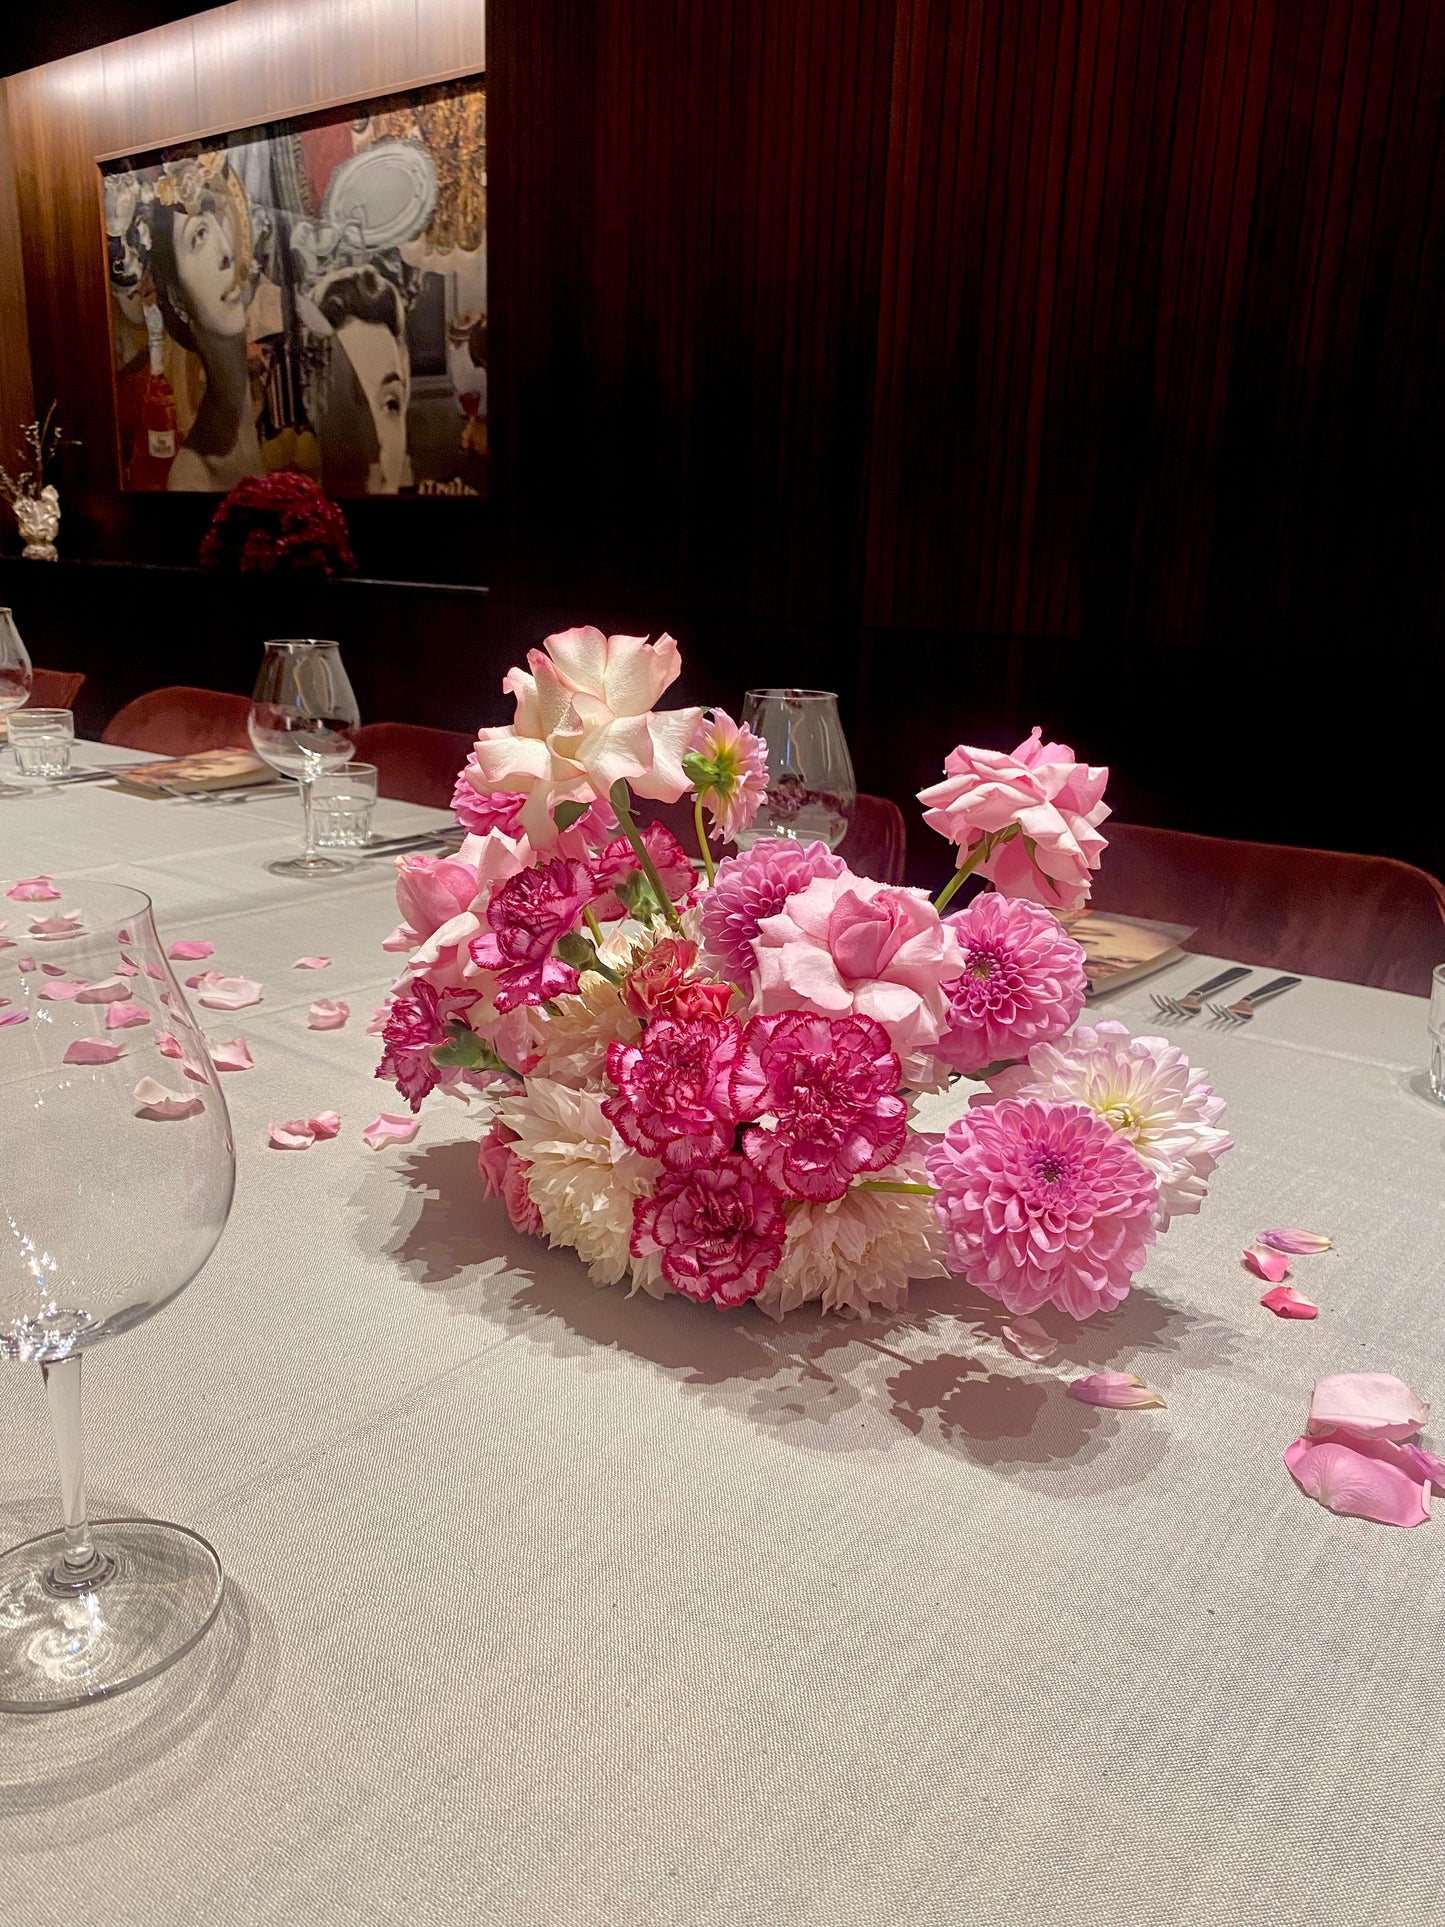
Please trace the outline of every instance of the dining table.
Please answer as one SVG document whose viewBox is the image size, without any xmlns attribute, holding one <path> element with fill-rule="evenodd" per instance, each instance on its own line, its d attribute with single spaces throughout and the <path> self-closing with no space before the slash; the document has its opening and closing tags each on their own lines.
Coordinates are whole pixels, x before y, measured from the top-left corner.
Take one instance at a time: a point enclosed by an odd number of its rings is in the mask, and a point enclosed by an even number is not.
<svg viewBox="0 0 1445 1927">
<path fill-rule="evenodd" d="M 268 791 L 233 806 L 133 796 L 98 781 L 0 797 L 0 879 L 106 877 L 148 893 L 164 940 L 208 939 L 214 967 L 261 981 L 262 1002 L 228 1016 L 198 1011 L 212 1041 L 245 1035 L 255 1068 L 224 1076 L 239 1165 L 231 1222 L 209 1263 L 173 1306 L 90 1357 L 86 1386 L 92 1515 L 174 1518 L 216 1545 L 227 1579 L 218 1622 L 171 1670 L 115 1698 L 48 1715 L 0 1715 L 0 1921 L 7 1927 L 319 1927 L 390 1922 L 533 1927 L 1438 1927 L 1445 1918 L 1445 1517 L 1408 1531 L 1335 1515 L 1297 1488 L 1284 1463 L 1321 1374 L 1373 1370 L 1401 1377 L 1445 1416 L 1445 1109 L 1430 1096 L 1424 999 L 1312 978 L 1237 1027 L 1159 1016 L 1152 992 L 1181 992 L 1231 960 L 1192 957 L 1096 999 L 1085 1013 L 1180 1043 L 1226 1099 L 1233 1140 L 1202 1214 L 1176 1220 L 1117 1311 L 1080 1325 L 1045 1313 L 1059 1350 L 1042 1362 L 1007 1349 L 998 1306 L 952 1278 L 915 1283 L 903 1311 L 864 1321 L 728 1309 L 592 1286 L 572 1253 L 517 1234 L 477 1180 L 478 1106 L 434 1096 L 411 1143 L 369 1148 L 362 1127 L 405 1102 L 377 1077 L 373 1016 L 403 960 L 381 946 L 396 918 L 392 858 L 306 881 L 267 872 L 300 838 L 296 798 Z M 11 1544 L 55 1524 L 56 1469 L 39 1371 L 0 1366 L 0 1531 Z M 1320 1307 L 1313 1322 L 1273 1317 L 1242 1254 L 1263 1227 L 1327 1233 L 1332 1249 L 1296 1259 L 1290 1281 Z M 1105 1410 L 1068 1395 L 1070 1380 L 1105 1370 L 1139 1374 L 1166 1402 L 1149 1410 Z M 271 1148 L 270 1123 L 337 1111 L 340 1134 L 300 1152 Z M 443 812 L 381 802 L 377 835 L 444 826 Z M 307 1026 L 316 997 L 348 1003 L 344 1028 Z M 78 743 L 77 768 L 134 756 Z"/>
</svg>

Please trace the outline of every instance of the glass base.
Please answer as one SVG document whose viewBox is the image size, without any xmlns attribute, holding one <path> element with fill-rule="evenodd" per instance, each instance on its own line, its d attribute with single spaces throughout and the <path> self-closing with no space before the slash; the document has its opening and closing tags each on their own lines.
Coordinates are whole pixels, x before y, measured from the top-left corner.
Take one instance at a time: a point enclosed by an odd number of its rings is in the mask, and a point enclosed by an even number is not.
<svg viewBox="0 0 1445 1927">
<path fill-rule="evenodd" d="M 216 1553 L 201 1537 L 182 1526 L 147 1520 L 96 1521 L 92 1529 L 97 1554 L 110 1568 L 91 1590 L 71 1591 L 50 1576 L 66 1551 L 64 1534 L 56 1530 L 0 1553 L 0 1711 L 37 1712 L 79 1705 L 124 1691 L 158 1674 L 188 1651 L 213 1623 L 221 1601 L 224 1580 Z"/>
<path fill-rule="evenodd" d="M 280 876 L 305 877 L 317 877 L 341 874 L 353 867 L 354 863 L 319 854 L 303 854 L 292 858 L 272 861 L 265 866 L 268 872 Z"/>
</svg>

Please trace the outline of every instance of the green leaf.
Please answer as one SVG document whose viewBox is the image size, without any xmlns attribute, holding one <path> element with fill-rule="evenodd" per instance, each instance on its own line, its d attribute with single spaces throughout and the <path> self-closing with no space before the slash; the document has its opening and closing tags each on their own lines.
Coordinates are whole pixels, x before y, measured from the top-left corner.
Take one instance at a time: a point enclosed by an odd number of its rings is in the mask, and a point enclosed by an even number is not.
<svg viewBox="0 0 1445 1927">
<path fill-rule="evenodd" d="M 565 801 L 558 804 L 552 813 L 558 830 L 565 832 L 578 822 L 587 812 L 589 805 L 575 801 Z"/>
</svg>

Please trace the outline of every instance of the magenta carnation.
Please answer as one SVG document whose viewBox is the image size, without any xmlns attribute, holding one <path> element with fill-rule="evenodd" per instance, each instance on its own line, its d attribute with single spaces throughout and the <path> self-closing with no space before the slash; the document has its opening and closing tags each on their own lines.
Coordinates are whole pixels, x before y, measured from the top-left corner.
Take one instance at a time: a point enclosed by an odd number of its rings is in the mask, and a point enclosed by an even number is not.
<svg viewBox="0 0 1445 1927">
<path fill-rule="evenodd" d="M 789 897 L 820 877 L 840 877 L 847 865 L 820 841 L 804 845 L 789 838 L 762 839 L 746 851 L 718 863 L 714 885 L 703 896 L 700 913 L 704 947 L 710 959 L 740 986 L 747 987 L 755 976 L 756 962 L 753 943 L 763 919 L 779 913 Z"/>
<path fill-rule="evenodd" d="M 1080 1320 L 1123 1301 L 1155 1235 L 1156 1180 L 1129 1143 L 1087 1105 L 1005 1100 L 973 1110 L 952 1124 L 927 1158 L 929 1174 L 938 1192 L 934 1205 L 950 1240 L 950 1266 L 975 1287 L 1016 1313 L 1032 1313 L 1048 1302 Z"/>
<path fill-rule="evenodd" d="M 669 897 L 676 906 L 688 903 L 696 883 L 696 875 L 687 850 L 669 828 L 654 820 L 642 829 L 642 841 Z M 598 896 L 593 912 L 601 921 L 614 921 L 629 914 L 616 892 L 617 886 L 641 870 L 634 849 L 626 836 L 617 836 L 600 850 L 593 862 L 593 874 Z"/>
<path fill-rule="evenodd" d="M 677 1169 L 688 1169 L 731 1150 L 736 1119 L 731 1092 L 731 1074 L 742 1040 L 741 1024 L 734 1018 L 683 1020 L 660 1018 L 649 1024 L 638 1045 L 614 1041 L 608 1049 L 607 1069 L 620 1094 L 602 1104 L 602 1110 L 628 1145 Z"/>
<path fill-rule="evenodd" d="M 881 1025 L 863 1015 L 830 1019 L 801 1011 L 754 1018 L 748 1025 L 731 1079 L 736 1116 L 759 1123 L 745 1134 L 742 1149 L 756 1172 L 783 1196 L 827 1202 L 844 1196 L 854 1178 L 889 1165 L 903 1148 L 907 1126 L 907 1102 L 898 1095 L 900 1064 Z"/>
<path fill-rule="evenodd" d="M 448 1024 L 454 1017 L 463 1016 L 476 999 L 472 988 L 438 989 L 424 979 L 416 979 L 408 993 L 393 997 L 388 1007 L 383 1032 L 383 1056 L 374 1075 L 394 1082 L 413 1110 L 418 1112 L 422 1100 L 439 1082 L 439 1073 L 430 1056 L 433 1048 L 448 1041 Z"/>
<path fill-rule="evenodd" d="M 1082 1010 L 1087 989 L 1084 951 L 1050 912 L 1034 904 L 990 892 L 979 896 L 967 907 L 944 920 L 954 931 L 964 955 L 964 973 L 944 986 L 950 1019 L 934 1053 L 952 1069 L 970 1076 L 1002 1060 L 1023 1057 L 1034 1044 L 1049 1042 L 1065 1034 Z"/>
<path fill-rule="evenodd" d="M 497 830 L 515 840 L 521 836 L 520 815 L 527 798 L 520 792 L 498 791 L 479 791 L 468 777 L 469 765 L 464 765 L 456 780 L 451 807 L 458 821 L 471 834 L 484 835 Z"/>
<path fill-rule="evenodd" d="M 677 1291 L 697 1300 L 735 1307 L 758 1294 L 781 1260 L 785 1233 L 784 1202 L 755 1176 L 744 1159 L 731 1153 L 689 1171 L 663 1170 L 653 1197 L 636 1199 L 630 1251 L 635 1258 L 660 1254 L 662 1275 Z"/>
<path fill-rule="evenodd" d="M 554 944 L 579 923 L 595 892 L 586 863 L 556 858 L 511 876 L 495 890 L 486 911 L 489 930 L 471 939 L 468 952 L 477 967 L 498 972 L 493 998 L 498 1012 L 506 1013 L 522 1005 L 539 1005 L 558 995 L 577 991 L 578 972 L 552 954 Z"/>
</svg>

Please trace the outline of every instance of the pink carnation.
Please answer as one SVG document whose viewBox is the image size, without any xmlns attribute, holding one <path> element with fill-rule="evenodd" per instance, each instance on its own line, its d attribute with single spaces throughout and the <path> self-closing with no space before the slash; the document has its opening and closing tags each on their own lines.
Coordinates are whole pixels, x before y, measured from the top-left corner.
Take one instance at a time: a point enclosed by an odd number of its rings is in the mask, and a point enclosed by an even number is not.
<svg viewBox="0 0 1445 1927">
<path fill-rule="evenodd" d="M 601 1106 L 625 1143 L 649 1156 L 662 1158 L 669 1167 L 686 1170 L 731 1150 L 736 1119 L 731 1092 L 731 1072 L 741 1044 L 742 1029 L 736 1018 L 681 1020 L 663 1017 L 649 1024 L 638 1045 L 614 1041 L 608 1049 L 607 1070 L 619 1093 Z"/>
<path fill-rule="evenodd" d="M 474 766 L 469 763 L 458 774 L 451 802 L 452 809 L 459 822 L 470 834 L 483 835 L 497 829 L 514 840 L 522 835 L 520 820 L 526 796 L 520 791 L 488 790 L 477 787 L 468 773 Z"/>
<path fill-rule="evenodd" d="M 687 850 L 666 826 L 654 820 L 642 829 L 642 841 L 673 904 L 680 906 L 689 903 L 697 879 Z M 619 836 L 605 845 L 593 861 L 593 875 L 598 897 L 592 908 L 600 921 L 614 921 L 629 914 L 615 891 L 622 882 L 639 874 L 640 868 L 634 848 L 625 836 Z"/>
<path fill-rule="evenodd" d="M 1086 1105 L 1007 1100 L 975 1110 L 953 1124 L 927 1158 L 929 1174 L 938 1191 L 934 1206 L 949 1237 L 951 1268 L 1014 1313 L 1033 1313 L 1048 1302 L 1080 1320 L 1121 1303 L 1155 1236 L 1156 1181 L 1129 1143 Z"/>
<path fill-rule="evenodd" d="M 947 985 L 948 1026 L 937 1047 L 937 1056 L 954 1070 L 970 1076 L 1000 1061 L 1023 1056 L 1033 1044 L 1049 1042 L 1066 1032 L 1082 1010 L 1087 990 L 1084 949 L 1066 934 L 1053 914 L 1031 903 L 988 892 L 945 920 L 959 941 L 964 963 L 963 973 Z"/>
<path fill-rule="evenodd" d="M 1095 827 L 1110 813 L 1102 798 L 1109 770 L 1076 762 L 1069 746 L 1042 742 L 1039 727 L 1011 754 L 959 745 L 945 759 L 945 780 L 918 793 L 926 823 L 958 846 L 958 862 L 961 866 L 986 837 L 995 841 L 975 867 L 1005 895 L 1034 901 L 1064 912 L 1078 909 L 1086 900 L 1106 842 Z"/>
<path fill-rule="evenodd" d="M 845 873 L 816 879 L 788 900 L 780 913 L 763 919 L 755 943 L 760 1007 L 763 1014 L 802 1007 L 826 1016 L 863 1015 L 880 1022 L 901 1060 L 904 1079 L 919 1086 L 938 1082 L 934 1053 L 951 1015 L 945 987 L 959 976 L 963 958 L 956 939 L 923 892 L 886 886 Z"/>
<path fill-rule="evenodd" d="M 440 1082 L 440 1074 L 431 1057 L 432 1049 L 448 1041 L 448 1023 L 454 1018 L 464 1016 L 476 998 L 473 990 L 465 988 L 438 989 L 424 979 L 417 979 L 405 993 L 394 996 L 389 1005 L 383 1032 L 383 1057 L 374 1075 L 393 1081 L 414 1112 L 420 1109 L 421 1100 Z"/>
<path fill-rule="evenodd" d="M 718 866 L 714 885 L 701 897 L 700 918 L 705 950 L 713 962 L 742 987 L 750 986 L 757 967 L 753 946 L 763 920 L 780 912 L 789 898 L 819 877 L 839 877 L 846 873 L 846 864 L 820 841 L 804 845 L 790 838 L 762 839 L 745 852 L 724 859 Z"/>
<path fill-rule="evenodd" d="M 522 1005 L 536 1005 L 579 988 L 577 971 L 552 954 L 555 943 L 575 927 L 594 896 L 592 880 L 587 864 L 559 857 L 511 877 L 495 891 L 486 909 L 489 930 L 471 939 L 468 952 L 478 968 L 499 972 L 493 994 L 497 1011 L 504 1014 Z"/>
<path fill-rule="evenodd" d="M 831 1019 L 789 1012 L 752 1019 L 743 1034 L 742 1049 L 732 1074 L 733 1107 L 737 1118 L 758 1121 L 744 1136 L 743 1149 L 753 1169 L 783 1196 L 824 1202 L 844 1197 L 854 1178 L 890 1165 L 904 1146 L 908 1103 L 898 1095 L 900 1065 L 881 1026 L 865 1016 Z"/>
<path fill-rule="evenodd" d="M 635 1200 L 630 1252 L 637 1259 L 659 1254 L 663 1276 L 677 1291 L 695 1299 L 734 1307 L 757 1295 L 781 1260 L 785 1233 L 784 1202 L 755 1176 L 744 1159 L 730 1152 L 714 1162 L 685 1171 L 665 1170 L 659 1176 L 654 1196 Z"/>
</svg>

